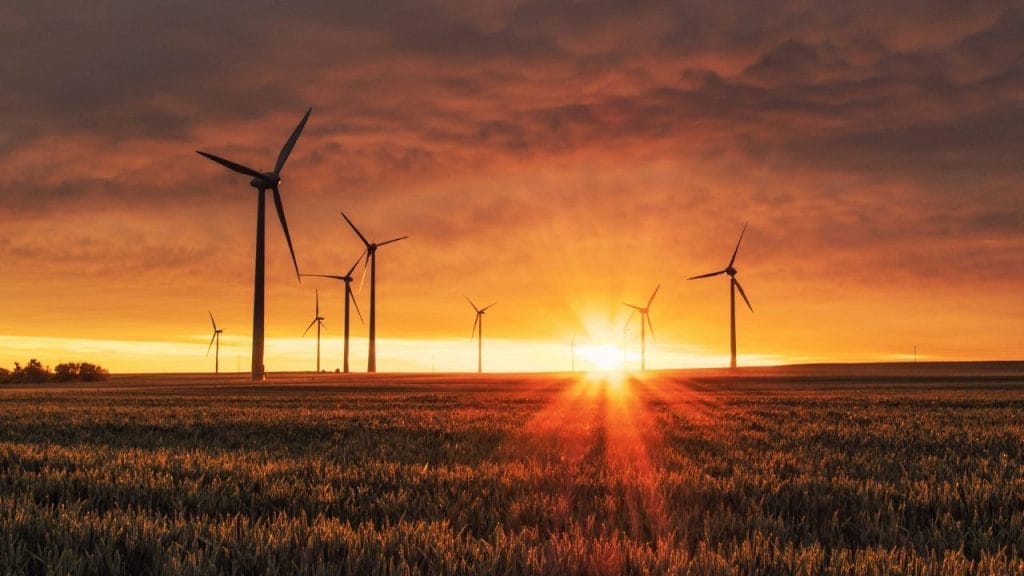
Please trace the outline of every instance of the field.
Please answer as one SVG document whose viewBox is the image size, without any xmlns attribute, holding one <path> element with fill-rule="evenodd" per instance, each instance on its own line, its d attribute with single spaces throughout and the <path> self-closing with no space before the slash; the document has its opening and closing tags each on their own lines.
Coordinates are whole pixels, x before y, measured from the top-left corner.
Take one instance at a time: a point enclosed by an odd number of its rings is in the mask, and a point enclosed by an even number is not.
<svg viewBox="0 0 1024 576">
<path fill-rule="evenodd" d="M 256 386 L 237 376 L 123 376 L 99 385 L 51 385 L 44 388 L 0 388 L 0 570 L 7 573 L 547 574 L 1024 574 L 1024 366 L 1017 364 L 822 367 L 655 373 L 649 375 L 359 376 L 282 375 Z"/>
</svg>

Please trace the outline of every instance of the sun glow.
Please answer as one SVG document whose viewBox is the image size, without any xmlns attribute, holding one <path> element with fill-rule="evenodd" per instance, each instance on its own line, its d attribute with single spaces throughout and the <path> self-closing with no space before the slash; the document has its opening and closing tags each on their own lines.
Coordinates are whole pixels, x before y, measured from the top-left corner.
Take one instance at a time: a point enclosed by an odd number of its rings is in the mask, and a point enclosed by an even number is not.
<svg viewBox="0 0 1024 576">
<path fill-rule="evenodd" d="M 612 370 L 622 367 L 623 357 L 622 349 L 617 346 L 609 344 L 602 345 L 586 345 L 577 347 L 577 353 L 580 359 L 589 366 L 584 366 L 598 370 Z"/>
</svg>

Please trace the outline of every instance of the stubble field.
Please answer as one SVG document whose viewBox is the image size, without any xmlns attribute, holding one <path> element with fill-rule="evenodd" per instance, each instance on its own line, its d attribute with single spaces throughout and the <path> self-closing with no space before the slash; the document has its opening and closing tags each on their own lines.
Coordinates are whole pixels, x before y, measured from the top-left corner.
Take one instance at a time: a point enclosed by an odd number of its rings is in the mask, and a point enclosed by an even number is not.
<svg viewBox="0 0 1024 576">
<path fill-rule="evenodd" d="M 825 367 L 636 375 L 383 376 L 283 375 L 256 386 L 237 376 L 121 376 L 97 387 L 0 388 L 0 570 L 6 573 L 472 574 L 1024 574 L 1024 368 L 1017 364 L 965 366 Z"/>
</svg>

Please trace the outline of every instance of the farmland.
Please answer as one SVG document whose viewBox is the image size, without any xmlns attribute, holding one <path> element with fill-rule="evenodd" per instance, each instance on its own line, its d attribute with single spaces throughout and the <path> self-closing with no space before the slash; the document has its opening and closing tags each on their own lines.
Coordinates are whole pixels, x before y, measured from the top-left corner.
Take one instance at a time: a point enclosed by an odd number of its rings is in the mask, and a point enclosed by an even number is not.
<svg viewBox="0 0 1024 576">
<path fill-rule="evenodd" d="M 41 573 L 566 574 L 999 574 L 1024 573 L 1024 370 L 1018 364 L 968 366 L 838 367 L 656 373 L 625 378 L 620 375 L 353 375 L 279 375 L 267 383 L 252 384 L 239 376 L 132 376 L 101 383 L 0 389 L 0 570 L 9 573 Z"/>
</svg>

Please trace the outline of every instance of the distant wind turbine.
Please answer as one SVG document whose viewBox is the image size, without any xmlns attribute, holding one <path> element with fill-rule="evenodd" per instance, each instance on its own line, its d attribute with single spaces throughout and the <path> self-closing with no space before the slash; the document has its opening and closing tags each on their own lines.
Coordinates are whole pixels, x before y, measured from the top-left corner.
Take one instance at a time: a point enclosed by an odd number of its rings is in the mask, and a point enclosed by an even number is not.
<svg viewBox="0 0 1024 576">
<path fill-rule="evenodd" d="M 371 243 L 366 238 L 355 226 L 349 218 L 342 212 L 343 217 L 364 244 L 366 251 L 366 259 L 364 265 L 364 275 L 366 264 L 370 269 L 370 294 L 369 327 L 368 373 L 376 373 L 376 349 L 375 342 L 376 330 L 375 326 L 376 314 L 375 281 L 376 257 L 376 251 L 379 247 L 408 238 L 408 236 L 402 236 L 378 243 Z"/>
<path fill-rule="evenodd" d="M 271 190 L 279 219 L 291 254 L 297 277 L 299 277 L 299 271 L 286 220 L 278 184 L 282 181 L 280 174 L 311 113 L 310 107 L 280 151 L 273 171 L 262 173 L 248 167 L 202 151 L 197 153 L 236 172 L 253 177 L 249 184 L 258 190 L 257 224 L 255 266 L 252 361 L 251 375 L 253 380 L 263 380 L 265 370 L 263 363 L 264 353 L 264 306 L 265 284 L 265 249 L 266 191 Z"/>
<path fill-rule="evenodd" d="M 469 298 L 464 296 L 476 312 L 476 317 L 474 323 L 473 330 L 471 334 L 471 340 L 474 335 L 478 335 L 478 373 L 482 373 L 482 318 L 485 312 L 496 304 L 496 302 L 489 305 L 481 309 L 476 306 Z"/>
<path fill-rule="evenodd" d="M 351 284 L 353 279 L 352 274 L 355 268 L 362 259 L 362 254 L 344 276 L 336 275 L 306 274 L 302 276 L 311 277 L 318 277 L 329 278 L 343 281 L 345 285 L 344 326 L 344 338 L 343 369 L 345 373 L 349 373 L 349 346 L 350 324 L 350 302 L 354 306 L 361 323 L 363 319 L 353 292 L 351 288 Z"/>
<path fill-rule="evenodd" d="M 215 373 L 219 373 L 219 344 L 220 336 L 223 332 L 223 330 L 218 328 L 211 311 L 209 313 L 213 331 L 210 343 L 208 347 L 207 356 L 208 356 L 211 348 L 216 344 L 215 359 Z"/>
<path fill-rule="evenodd" d="M 737 270 L 734 266 L 740 245 L 747 227 L 745 223 L 731 258 L 727 267 L 721 270 L 688 278 L 690 280 L 711 277 L 724 274 L 730 276 L 730 330 L 731 357 L 730 368 L 736 368 L 737 362 L 735 297 L 737 288 L 744 301 L 752 313 L 753 309 L 742 286 L 736 278 Z"/>
<path fill-rule="evenodd" d="M 650 328 L 653 339 L 654 335 L 653 326 L 650 319 L 649 312 L 650 307 L 660 287 L 660 283 L 654 291 L 647 302 L 646 306 L 642 307 L 627 303 L 623 303 L 634 310 L 627 322 L 627 326 L 635 313 L 640 311 L 641 317 L 641 371 L 646 370 L 645 357 L 645 325 Z"/>
<path fill-rule="evenodd" d="M 307 327 L 303 334 L 304 337 L 315 324 L 317 327 L 317 337 L 316 360 L 316 372 L 319 373 L 321 371 L 320 356 L 321 328 L 322 330 L 324 318 L 320 316 L 319 305 L 318 288 L 315 292 L 316 296 L 315 317 Z"/>
<path fill-rule="evenodd" d="M 570 343 L 571 353 L 571 370 L 573 374 L 575 371 L 576 344 L 576 335 L 575 332 L 572 338 Z"/>
</svg>

